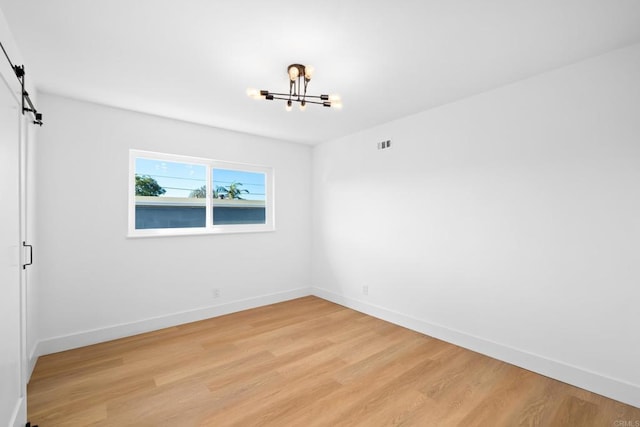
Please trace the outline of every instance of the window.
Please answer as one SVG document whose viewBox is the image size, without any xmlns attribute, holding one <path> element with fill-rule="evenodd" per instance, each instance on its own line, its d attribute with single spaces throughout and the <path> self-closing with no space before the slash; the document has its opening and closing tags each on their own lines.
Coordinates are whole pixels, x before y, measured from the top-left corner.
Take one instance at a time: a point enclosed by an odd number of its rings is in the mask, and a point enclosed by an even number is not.
<svg viewBox="0 0 640 427">
<path fill-rule="evenodd" d="M 263 231 L 274 230 L 273 207 L 273 173 L 271 168 L 223 161 L 134 150 L 130 150 L 129 195 L 129 236 L 151 236 Z"/>
</svg>

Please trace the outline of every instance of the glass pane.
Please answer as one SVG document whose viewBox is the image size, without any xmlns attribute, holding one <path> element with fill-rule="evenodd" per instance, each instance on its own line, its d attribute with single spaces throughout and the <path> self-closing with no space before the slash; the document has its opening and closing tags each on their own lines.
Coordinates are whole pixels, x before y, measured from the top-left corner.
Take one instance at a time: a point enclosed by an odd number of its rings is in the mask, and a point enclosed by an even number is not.
<svg viewBox="0 0 640 427">
<path fill-rule="evenodd" d="M 266 177 L 264 173 L 224 169 L 212 169 L 213 199 L 213 225 L 242 224 L 266 224 L 265 193 Z"/>
<path fill-rule="evenodd" d="M 135 171 L 135 202 L 135 229 L 141 229 L 206 227 L 206 166 L 144 158 L 136 158 Z"/>
</svg>

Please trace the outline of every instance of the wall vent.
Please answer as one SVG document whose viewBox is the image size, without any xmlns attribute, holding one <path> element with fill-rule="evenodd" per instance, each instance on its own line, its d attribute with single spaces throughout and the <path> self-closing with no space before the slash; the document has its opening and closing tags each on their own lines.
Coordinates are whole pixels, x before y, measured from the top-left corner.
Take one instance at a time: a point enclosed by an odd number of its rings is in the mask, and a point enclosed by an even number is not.
<svg viewBox="0 0 640 427">
<path fill-rule="evenodd" d="M 385 140 L 387 141 L 378 142 L 377 145 L 378 150 L 387 149 L 391 147 L 391 140 Z"/>
</svg>

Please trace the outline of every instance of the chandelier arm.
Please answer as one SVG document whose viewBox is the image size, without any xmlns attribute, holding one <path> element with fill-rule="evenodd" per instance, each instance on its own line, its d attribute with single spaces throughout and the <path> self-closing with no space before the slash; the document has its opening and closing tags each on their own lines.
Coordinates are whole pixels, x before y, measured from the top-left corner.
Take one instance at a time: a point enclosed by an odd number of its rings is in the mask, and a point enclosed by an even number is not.
<svg viewBox="0 0 640 427">
<path fill-rule="evenodd" d="M 328 100 L 328 95 L 306 95 L 306 98 L 314 98 L 322 100 Z M 276 96 L 283 96 L 288 97 L 289 95 L 290 94 L 284 93 L 280 93 L 270 92 L 269 90 L 268 94 Z"/>
<path fill-rule="evenodd" d="M 287 94 L 279 94 L 282 96 L 276 96 L 277 94 L 270 93 L 270 95 L 275 95 L 269 100 L 281 100 L 288 101 L 291 99 L 289 99 Z M 304 100 L 305 103 L 312 104 L 324 105 L 325 102 L 316 101 L 308 100 Z M 294 98 L 290 100 L 293 102 L 302 103 L 304 99 L 298 99 Z"/>
<path fill-rule="evenodd" d="M 323 100 L 327 97 L 324 95 L 306 95 L 306 98 L 315 98 Z"/>
<path fill-rule="evenodd" d="M 280 96 L 289 96 L 289 94 L 287 93 L 277 93 L 269 91 L 264 91 L 271 95 Z"/>
<path fill-rule="evenodd" d="M 304 100 L 305 104 L 311 104 L 324 105 L 328 102 L 326 101 L 316 101 Z M 289 101 L 289 98 L 285 97 L 277 97 L 273 96 L 272 100 L 278 100 Z M 290 100 L 292 101 L 291 102 L 301 103 L 304 101 L 301 99 L 299 100 L 294 98 Z"/>
<path fill-rule="evenodd" d="M 272 100 L 282 100 L 287 101 L 291 100 L 293 102 L 301 102 L 294 98 L 291 98 L 291 99 L 287 96 L 273 96 Z"/>
<path fill-rule="evenodd" d="M 313 104 L 324 105 L 324 102 L 314 101 L 306 100 L 305 103 L 308 104 Z"/>
</svg>

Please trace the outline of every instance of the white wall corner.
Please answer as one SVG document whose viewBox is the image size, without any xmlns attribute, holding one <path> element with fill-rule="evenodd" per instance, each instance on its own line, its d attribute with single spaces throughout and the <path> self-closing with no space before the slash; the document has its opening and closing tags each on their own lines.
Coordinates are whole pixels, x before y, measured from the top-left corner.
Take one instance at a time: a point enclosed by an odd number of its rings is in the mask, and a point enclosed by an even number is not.
<svg viewBox="0 0 640 427">
<path fill-rule="evenodd" d="M 640 408 L 640 385 L 632 384 L 619 379 L 612 378 L 571 365 L 534 354 L 439 325 L 435 324 L 353 298 L 346 297 L 318 287 L 311 287 L 311 294 L 318 297 L 386 321 L 482 354 L 566 383 L 619 401 Z"/>
</svg>

